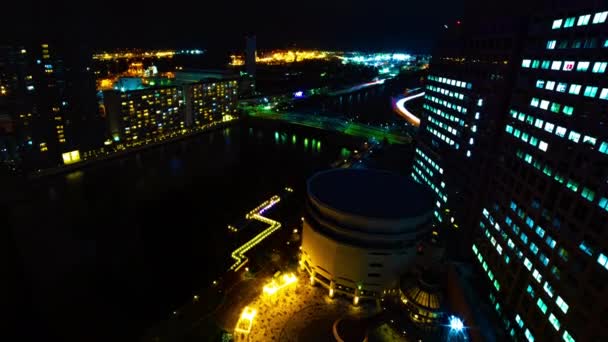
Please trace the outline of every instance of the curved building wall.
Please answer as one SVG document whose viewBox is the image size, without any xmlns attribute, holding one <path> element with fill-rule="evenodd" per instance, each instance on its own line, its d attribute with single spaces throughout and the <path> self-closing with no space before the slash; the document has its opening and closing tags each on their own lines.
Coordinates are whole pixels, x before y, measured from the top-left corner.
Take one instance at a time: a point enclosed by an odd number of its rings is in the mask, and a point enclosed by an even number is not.
<svg viewBox="0 0 608 342">
<path fill-rule="evenodd" d="M 339 293 L 349 296 L 356 296 L 362 298 L 379 296 L 386 290 L 394 289 L 398 286 L 399 276 L 413 263 L 416 252 L 416 242 L 415 238 L 395 248 L 377 248 L 354 245 L 328 237 L 323 233 L 323 229 L 319 229 L 318 224 L 307 217 L 303 224 L 301 267 L 305 268 L 313 281 L 334 290 L 330 293 Z M 317 229 L 313 228 L 317 224 Z"/>
</svg>

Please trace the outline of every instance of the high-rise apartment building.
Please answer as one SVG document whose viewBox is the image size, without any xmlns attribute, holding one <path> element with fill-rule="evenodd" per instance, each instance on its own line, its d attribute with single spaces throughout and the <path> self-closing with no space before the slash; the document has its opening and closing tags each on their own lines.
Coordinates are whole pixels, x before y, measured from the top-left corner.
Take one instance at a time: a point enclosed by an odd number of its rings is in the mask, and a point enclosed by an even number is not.
<svg viewBox="0 0 608 342">
<path fill-rule="evenodd" d="M 157 138 L 166 138 L 178 133 L 184 133 L 189 130 L 203 128 L 207 125 L 228 120 L 237 116 L 238 84 L 237 80 L 231 77 L 224 79 L 206 79 L 193 81 L 191 76 L 186 82 L 182 79 L 172 80 L 165 80 L 171 85 L 157 86 L 144 86 L 139 79 L 133 79 L 140 82 L 127 82 L 131 79 L 123 79 L 119 83 L 123 85 L 119 90 L 110 90 L 104 91 L 104 104 L 108 119 L 108 137 L 117 142 L 151 141 Z M 127 88 L 130 83 L 135 83 L 135 89 Z"/>
<path fill-rule="evenodd" d="M 509 90 L 513 82 L 512 77 L 519 47 L 518 43 L 524 22 L 517 17 L 502 17 L 497 14 L 478 16 L 470 12 L 463 20 L 445 25 L 445 35 L 434 52 L 426 84 L 421 124 L 416 147 L 412 175 L 418 182 L 428 185 L 436 195 L 435 208 L 435 234 L 451 242 L 446 246 L 450 256 L 460 258 L 467 255 L 470 238 L 478 223 L 488 181 L 489 171 L 496 158 L 496 134 L 500 129 L 500 123 L 507 107 Z"/>
<path fill-rule="evenodd" d="M 82 134 L 81 122 L 96 114 L 95 107 L 94 82 L 91 71 L 87 67 L 89 56 L 74 55 L 71 50 L 82 50 L 69 47 L 62 47 L 52 44 L 42 43 L 38 44 L 4 46 L 0 48 L 0 113 L 11 119 L 14 129 L 12 143 L 4 147 L 11 159 L 23 161 L 26 168 L 33 169 L 58 165 L 64 152 L 69 151 L 81 143 L 77 137 Z"/>
<path fill-rule="evenodd" d="M 608 305 L 606 300 L 608 277 L 608 166 L 608 133 L 606 129 L 608 102 L 608 4 L 597 1 L 557 1 L 531 15 L 521 54 L 516 66 L 518 70 L 502 131 L 505 139 L 494 147 L 500 157 L 491 178 L 488 200 L 479 223 L 481 235 L 472 246 L 473 253 L 489 279 L 492 304 L 501 317 L 506 331 L 515 339 L 531 341 L 608 341 L 608 333 L 605 328 Z"/>
</svg>

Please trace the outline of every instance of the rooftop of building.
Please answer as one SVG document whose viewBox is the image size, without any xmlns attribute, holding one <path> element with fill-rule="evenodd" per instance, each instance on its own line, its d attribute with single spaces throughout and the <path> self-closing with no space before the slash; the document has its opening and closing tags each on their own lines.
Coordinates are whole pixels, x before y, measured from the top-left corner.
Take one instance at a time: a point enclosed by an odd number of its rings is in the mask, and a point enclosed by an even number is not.
<svg viewBox="0 0 608 342">
<path fill-rule="evenodd" d="M 433 207 L 433 197 L 429 190 L 409 178 L 386 171 L 367 169 L 334 169 L 317 173 L 308 180 L 308 194 L 316 200 L 342 213 L 378 219 L 401 219 L 420 216 L 429 213 Z"/>
</svg>

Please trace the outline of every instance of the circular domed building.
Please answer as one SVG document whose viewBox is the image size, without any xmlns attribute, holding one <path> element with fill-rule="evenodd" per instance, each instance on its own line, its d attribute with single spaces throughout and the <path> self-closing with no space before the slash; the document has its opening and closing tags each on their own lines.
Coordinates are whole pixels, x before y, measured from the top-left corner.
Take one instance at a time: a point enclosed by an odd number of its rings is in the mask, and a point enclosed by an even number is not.
<svg viewBox="0 0 608 342">
<path fill-rule="evenodd" d="M 307 208 L 303 225 L 301 266 L 310 274 L 311 282 L 320 284 L 328 289 L 331 297 L 336 293 L 352 297 L 355 304 L 362 298 L 376 298 L 386 291 L 398 287 L 399 277 L 412 263 L 416 254 L 416 245 L 431 229 L 433 206 L 432 194 L 426 188 L 410 179 L 386 171 L 353 169 L 335 169 L 318 173 L 310 178 L 307 185 Z"/>
</svg>

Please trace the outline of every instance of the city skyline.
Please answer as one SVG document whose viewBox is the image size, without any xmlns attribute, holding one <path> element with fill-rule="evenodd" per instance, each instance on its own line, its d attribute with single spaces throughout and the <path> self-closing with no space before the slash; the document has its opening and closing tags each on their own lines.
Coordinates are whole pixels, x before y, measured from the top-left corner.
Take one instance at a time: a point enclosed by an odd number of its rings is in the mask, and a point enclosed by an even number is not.
<svg viewBox="0 0 608 342">
<path fill-rule="evenodd" d="M 78 43 L 94 48 L 136 47 L 151 48 L 199 48 L 238 51 L 244 49 L 243 36 L 255 33 L 258 37 L 258 47 L 264 49 L 292 47 L 329 49 L 336 50 L 365 50 L 388 51 L 406 48 L 415 53 L 429 53 L 437 36 L 446 24 L 450 25 L 461 17 L 463 10 L 461 1 L 451 1 L 437 0 L 413 3 L 385 1 L 371 3 L 346 1 L 330 2 L 314 1 L 291 3 L 274 0 L 261 3 L 244 1 L 225 3 L 216 2 L 208 3 L 174 2 L 168 13 L 162 7 L 141 1 L 120 2 L 108 1 L 94 6 L 71 0 L 48 3 L 12 2 L 6 6 L 14 12 L 25 14 L 11 16 L 1 23 L 0 29 L 11 34 L 5 35 L 4 40 L 52 39 Z M 433 13 L 430 17 L 420 14 Z"/>
<path fill-rule="evenodd" d="M 9 331 L 24 340 L 95 341 L 342 341 L 399 342 L 422 341 L 527 341 L 599 342 L 608 340 L 606 330 L 608 266 L 608 136 L 606 129 L 608 102 L 608 4 L 599 0 L 561 0 L 490 2 L 483 0 L 408 2 L 319 2 L 146 3 L 110 1 L 91 5 L 77 2 L 11 3 L 1 30 L 9 33 L 0 44 L 0 224 L 8 230 Z"/>
</svg>

